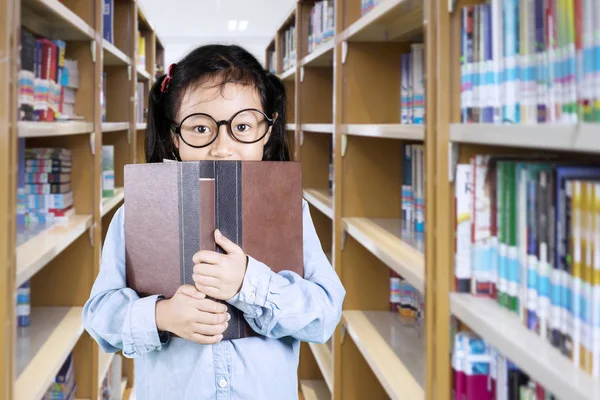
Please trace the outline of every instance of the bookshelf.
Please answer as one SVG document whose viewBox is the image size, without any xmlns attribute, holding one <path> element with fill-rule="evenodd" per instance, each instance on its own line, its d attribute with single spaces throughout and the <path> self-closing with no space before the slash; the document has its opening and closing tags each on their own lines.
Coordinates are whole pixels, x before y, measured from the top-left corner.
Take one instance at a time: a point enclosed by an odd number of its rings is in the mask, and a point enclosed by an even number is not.
<svg viewBox="0 0 600 400">
<path fill-rule="evenodd" d="M 82 310 L 100 267 L 101 246 L 112 216 L 124 199 L 123 165 L 143 160 L 143 133 L 146 128 L 145 113 L 136 111 L 147 101 L 147 94 L 157 74 L 164 70 L 164 47 L 136 0 L 115 0 L 111 18 L 112 32 L 104 31 L 103 0 L 11 0 L 0 4 L 0 51 L 9 61 L 0 63 L 0 173 L 9 179 L 0 180 L 0 271 L 0 291 L 10 294 L 0 301 L 0 318 L 7 322 L 7 329 L 0 330 L 0 359 L 7 361 L 0 364 L 0 399 L 37 399 L 43 396 L 68 357 L 72 354 L 77 393 L 75 398 L 84 399 L 96 398 L 104 380 L 120 355 L 105 354 L 82 328 Z M 51 223 L 32 224 L 24 229 L 17 220 L 17 190 L 20 153 L 20 144 L 23 140 L 27 149 L 52 147 L 68 149 L 71 161 L 70 184 L 74 215 Z M 21 63 L 22 29 L 32 33 L 35 37 L 65 42 L 64 58 L 70 62 L 68 87 L 74 90 L 63 111 L 64 120 L 20 120 L 19 113 L 17 80 Z M 103 146 L 113 146 L 114 194 L 102 197 L 102 179 Z M 17 326 L 16 291 L 27 281 L 30 285 L 30 326 Z M 132 393 L 134 380 L 132 360 L 122 358 L 122 376 L 117 379 L 121 396 Z M 140 63 L 140 47 L 146 58 Z M 140 46 L 137 31 L 144 40 Z"/>
<path fill-rule="evenodd" d="M 401 120 L 400 54 L 410 51 L 412 43 L 424 43 L 424 3 L 416 1 L 383 0 L 367 14 L 361 15 L 361 0 L 340 0 L 319 6 L 316 1 L 299 1 L 283 20 L 266 49 L 266 67 L 275 71 L 283 79 L 294 114 L 286 127 L 293 136 L 294 159 L 302 162 L 304 195 L 324 250 L 347 290 L 343 319 L 328 345 L 309 344 L 300 348 L 299 389 L 305 398 L 349 399 L 374 398 L 425 398 L 426 356 L 424 331 L 414 331 L 396 318 L 396 313 L 390 311 L 390 275 L 393 270 L 423 294 L 426 286 L 426 261 L 425 234 L 415 235 L 402 224 L 402 156 L 408 145 L 423 146 L 428 132 L 424 125 L 407 124 Z M 282 35 L 291 25 L 296 27 L 296 53 L 293 67 L 283 68 L 283 57 L 288 54 Z M 428 174 L 433 172 L 428 161 L 425 168 Z"/>
</svg>

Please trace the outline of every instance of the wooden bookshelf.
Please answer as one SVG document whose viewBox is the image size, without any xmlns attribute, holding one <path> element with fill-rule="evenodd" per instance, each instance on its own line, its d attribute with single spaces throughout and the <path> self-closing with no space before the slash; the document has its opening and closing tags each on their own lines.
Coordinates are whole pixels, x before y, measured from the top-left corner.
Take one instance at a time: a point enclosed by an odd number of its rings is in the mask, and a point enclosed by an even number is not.
<svg viewBox="0 0 600 400">
<path fill-rule="evenodd" d="M 289 111 L 286 129 L 294 135 L 294 158 L 302 163 L 304 197 L 310 206 L 311 215 L 323 248 L 346 288 L 343 320 L 329 344 L 301 347 L 299 378 L 304 398 L 320 398 L 314 386 L 322 387 L 322 396 L 329 399 L 398 398 L 402 395 L 414 398 L 425 398 L 426 357 L 424 339 L 416 348 L 413 332 L 395 320 L 389 302 L 390 269 L 398 273 L 421 292 L 426 288 L 425 233 L 409 235 L 410 229 L 402 229 L 402 161 L 404 144 L 426 144 L 427 129 L 425 125 L 402 125 L 400 111 L 400 54 L 409 51 L 411 43 L 424 43 L 424 3 L 411 0 L 385 0 L 365 15 L 361 17 L 360 0 L 335 1 L 335 31 L 333 40 L 326 41 L 309 53 L 308 29 L 313 1 L 301 1 L 291 10 L 267 47 L 265 53 L 276 52 L 277 72 L 284 81 L 289 101 L 293 99 L 293 120 Z M 281 67 L 281 31 L 293 19 L 297 30 L 296 67 L 285 72 Z M 396 347 L 396 342 L 409 344 L 413 352 L 408 356 Z M 427 161 L 427 178 L 435 172 Z"/>
<path fill-rule="evenodd" d="M 56 374 L 79 340 L 83 332 L 83 327 L 81 317 L 82 309 L 78 307 L 33 307 L 31 314 L 31 326 L 26 329 L 20 330 L 16 340 L 16 361 L 15 370 L 17 378 L 15 388 L 15 398 L 36 400 L 42 397 L 47 389 L 54 380 Z"/>
<path fill-rule="evenodd" d="M 99 270 L 102 241 L 112 217 L 124 198 L 123 166 L 141 160 L 136 151 L 142 144 L 146 123 L 137 124 L 135 101 L 147 101 L 147 94 L 141 99 L 136 98 L 137 80 L 144 81 L 146 94 L 154 80 L 157 64 L 164 65 L 164 46 L 156 37 L 152 24 L 139 10 L 139 1 L 114 0 L 113 42 L 106 40 L 103 34 L 103 2 L 99 0 L 13 0 L 0 4 L 0 51 L 3 61 L 0 66 L 0 171 L 7 179 L 0 180 L 0 257 L 7 262 L 0 262 L 0 290 L 7 294 L 0 303 L 0 317 L 8 323 L 0 332 L 0 379 L 0 400 L 42 398 L 69 353 L 73 354 L 77 387 L 76 399 L 96 398 L 113 355 L 103 353 L 82 327 L 82 310 Z M 66 42 L 65 58 L 77 61 L 79 76 L 75 97 L 74 111 L 78 118 L 70 121 L 44 122 L 18 121 L 16 82 L 20 63 L 19 42 L 21 26 L 37 35 Z M 17 146 L 18 139 L 25 140 L 26 147 L 58 147 L 70 149 L 72 157 L 71 185 L 75 214 L 67 221 L 51 225 L 39 224 L 24 228 L 16 226 Z M 114 145 L 115 179 L 115 196 L 102 199 L 101 186 L 102 145 Z M 15 305 L 16 289 L 29 280 L 31 287 L 31 304 L 30 327 L 17 327 Z M 123 359 L 123 392 L 131 393 L 135 381 L 132 359 Z M 138 26 L 146 39 L 146 65 L 137 66 L 137 36 Z M 106 115 L 104 120 L 100 102 L 103 76 L 105 76 Z"/>
</svg>

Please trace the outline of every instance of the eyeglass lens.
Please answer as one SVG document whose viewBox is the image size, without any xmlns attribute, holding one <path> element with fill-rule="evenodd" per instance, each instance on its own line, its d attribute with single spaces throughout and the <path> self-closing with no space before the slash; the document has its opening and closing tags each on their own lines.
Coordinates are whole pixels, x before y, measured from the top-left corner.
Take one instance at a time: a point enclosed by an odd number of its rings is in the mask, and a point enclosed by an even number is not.
<svg viewBox="0 0 600 400">
<path fill-rule="evenodd" d="M 180 129 L 183 140 L 190 145 L 195 146 L 203 146 L 209 144 L 216 137 L 218 130 L 216 121 L 208 115 L 197 114 L 187 117 L 183 122 Z M 231 126 L 230 133 L 238 140 L 242 142 L 252 142 L 258 139 L 266 133 L 269 127 L 265 116 L 259 112 L 254 110 L 245 110 L 235 116 L 231 122 Z"/>
</svg>

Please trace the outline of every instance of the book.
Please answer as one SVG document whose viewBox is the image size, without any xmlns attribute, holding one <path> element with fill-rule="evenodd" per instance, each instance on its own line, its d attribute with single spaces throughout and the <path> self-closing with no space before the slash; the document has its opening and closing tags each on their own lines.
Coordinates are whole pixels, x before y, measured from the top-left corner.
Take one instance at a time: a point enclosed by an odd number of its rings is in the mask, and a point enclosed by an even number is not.
<svg viewBox="0 0 600 400">
<path fill-rule="evenodd" d="M 114 40 L 114 0 L 103 0 L 103 38 L 112 44 Z"/>
<path fill-rule="evenodd" d="M 288 269 L 303 277 L 302 176 L 300 163 L 294 162 L 239 161 L 199 161 L 195 162 L 173 162 L 125 165 L 125 229 L 127 285 L 142 297 L 158 293 L 170 299 L 181 284 L 193 284 L 193 255 L 201 249 L 222 252 L 213 239 L 215 229 L 242 248 L 246 254 L 262 262 L 276 272 Z M 224 335 L 224 340 L 240 338 L 255 334 L 245 321 L 240 311 L 226 303 L 232 318 Z"/>
<path fill-rule="evenodd" d="M 114 196 L 115 181 L 114 166 L 114 146 L 110 145 L 103 145 L 102 150 L 102 197 L 110 197 Z"/>
</svg>

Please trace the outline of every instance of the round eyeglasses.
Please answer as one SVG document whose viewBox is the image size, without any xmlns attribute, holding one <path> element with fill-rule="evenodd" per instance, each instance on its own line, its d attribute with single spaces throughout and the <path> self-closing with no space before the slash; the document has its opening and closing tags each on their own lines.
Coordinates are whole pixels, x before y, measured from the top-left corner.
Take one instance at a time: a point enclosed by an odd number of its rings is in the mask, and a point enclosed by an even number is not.
<svg viewBox="0 0 600 400">
<path fill-rule="evenodd" d="M 256 143 L 265 137 L 269 129 L 273 124 L 274 120 L 261 111 L 254 109 L 245 109 L 239 111 L 228 120 L 217 121 L 210 115 L 203 113 L 196 113 L 189 115 L 182 120 L 179 126 L 174 127 L 174 130 L 189 147 L 200 148 L 208 146 L 214 142 L 218 136 L 221 125 L 226 125 L 229 134 L 237 141 L 246 144 Z"/>
</svg>

